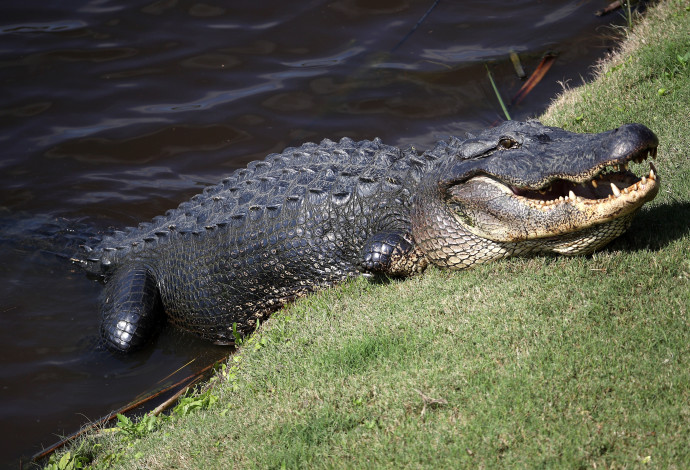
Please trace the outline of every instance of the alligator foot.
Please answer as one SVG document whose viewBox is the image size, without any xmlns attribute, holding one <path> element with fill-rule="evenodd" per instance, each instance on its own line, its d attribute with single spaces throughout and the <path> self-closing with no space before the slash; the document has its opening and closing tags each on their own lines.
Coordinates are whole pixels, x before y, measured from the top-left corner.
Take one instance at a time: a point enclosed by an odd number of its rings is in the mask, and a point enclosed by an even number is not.
<svg viewBox="0 0 690 470">
<path fill-rule="evenodd" d="M 419 261 L 423 256 L 416 249 L 409 234 L 402 232 L 386 231 L 377 233 L 368 239 L 363 248 L 359 267 L 362 272 L 376 275 L 401 276 L 408 276 L 424 268 L 427 264 Z"/>
</svg>

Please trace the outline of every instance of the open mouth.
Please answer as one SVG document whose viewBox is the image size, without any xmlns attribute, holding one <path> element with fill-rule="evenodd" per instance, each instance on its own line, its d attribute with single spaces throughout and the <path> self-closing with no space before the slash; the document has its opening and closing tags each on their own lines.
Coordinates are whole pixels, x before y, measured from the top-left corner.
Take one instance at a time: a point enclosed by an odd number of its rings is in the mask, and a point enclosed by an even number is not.
<svg viewBox="0 0 690 470">
<path fill-rule="evenodd" d="M 573 203 L 592 205 L 601 204 L 612 201 L 620 202 L 627 201 L 632 202 L 642 200 L 658 187 L 658 177 L 656 167 L 650 162 L 649 173 L 639 177 L 629 169 L 629 162 L 641 163 L 649 157 L 656 158 L 657 148 L 652 147 L 630 155 L 621 162 L 606 163 L 594 169 L 585 181 L 573 181 L 566 179 L 556 179 L 540 189 L 533 189 L 518 187 L 510 185 L 506 186 L 518 199 L 538 209 L 548 210 L 562 204 Z"/>
</svg>

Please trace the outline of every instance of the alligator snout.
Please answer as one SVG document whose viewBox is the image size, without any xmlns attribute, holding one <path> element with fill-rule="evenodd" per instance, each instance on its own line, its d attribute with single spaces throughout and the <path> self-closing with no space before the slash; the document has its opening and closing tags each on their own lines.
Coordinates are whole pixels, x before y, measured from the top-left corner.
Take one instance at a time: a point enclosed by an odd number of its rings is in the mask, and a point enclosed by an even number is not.
<svg viewBox="0 0 690 470">
<path fill-rule="evenodd" d="M 635 159 L 644 152 L 648 152 L 658 146 L 658 139 L 654 132 L 642 124 L 633 123 L 624 125 L 612 131 L 608 139 L 609 151 L 612 160 L 620 160 L 624 159 L 631 160 Z"/>
</svg>

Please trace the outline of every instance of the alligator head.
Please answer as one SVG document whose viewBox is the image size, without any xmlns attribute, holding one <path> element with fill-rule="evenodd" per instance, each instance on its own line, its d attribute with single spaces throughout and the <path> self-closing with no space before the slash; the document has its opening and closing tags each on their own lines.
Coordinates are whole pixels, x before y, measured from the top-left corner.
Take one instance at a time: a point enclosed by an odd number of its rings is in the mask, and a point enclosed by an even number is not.
<svg viewBox="0 0 690 470">
<path fill-rule="evenodd" d="M 639 163 L 656 155 L 658 140 L 652 131 L 640 124 L 630 124 L 601 134 L 579 134 L 543 125 L 535 121 L 525 122 L 510 121 L 464 141 L 454 139 L 431 150 L 430 154 L 441 157 L 436 169 L 425 177 L 413 208 L 413 232 L 416 241 L 434 264 L 458 269 L 478 263 L 512 255 L 550 251 L 565 254 L 585 254 L 593 252 L 624 232 L 641 206 L 655 197 L 659 188 L 659 179 L 652 163 L 640 178 L 628 169 L 631 162 Z"/>
</svg>

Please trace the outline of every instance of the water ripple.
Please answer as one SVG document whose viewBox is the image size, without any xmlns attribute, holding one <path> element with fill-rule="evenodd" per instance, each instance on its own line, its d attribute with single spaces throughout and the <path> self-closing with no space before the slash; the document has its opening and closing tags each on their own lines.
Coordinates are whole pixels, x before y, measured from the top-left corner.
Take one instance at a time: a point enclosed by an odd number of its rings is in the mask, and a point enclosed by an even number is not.
<svg viewBox="0 0 690 470">
<path fill-rule="evenodd" d="M 288 79 L 309 77 L 323 74 L 326 71 L 306 71 L 286 70 L 270 74 L 263 75 L 263 78 L 268 78 L 267 82 L 252 86 L 233 90 L 216 91 L 208 93 L 200 99 L 183 103 L 172 103 L 141 106 L 132 108 L 135 111 L 145 114 L 174 113 L 204 110 L 210 109 L 216 106 L 226 104 L 247 97 L 263 93 L 279 90 L 285 87 L 283 82 Z"/>
<path fill-rule="evenodd" d="M 0 34 L 36 33 L 57 33 L 85 28 L 88 24 L 83 21 L 75 20 L 61 20 L 63 21 L 58 21 L 43 23 L 25 23 L 0 26 Z"/>
<path fill-rule="evenodd" d="M 347 60 L 358 55 L 366 50 L 364 47 L 352 47 L 336 54 L 324 57 L 294 62 L 283 62 L 283 65 L 291 67 L 301 67 L 305 68 L 320 67 L 328 67 L 343 63 Z"/>
<path fill-rule="evenodd" d="M 48 135 L 42 136 L 36 139 L 38 143 L 44 146 L 51 146 L 63 141 L 81 138 L 107 130 L 126 127 L 132 125 L 138 125 L 148 123 L 159 123 L 170 122 L 166 119 L 162 118 L 124 118 L 122 119 L 106 119 L 98 123 L 91 126 L 69 127 L 55 126 L 51 128 L 52 133 Z"/>
</svg>

